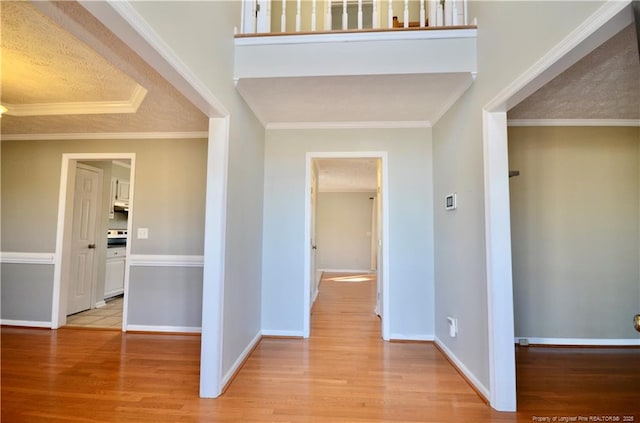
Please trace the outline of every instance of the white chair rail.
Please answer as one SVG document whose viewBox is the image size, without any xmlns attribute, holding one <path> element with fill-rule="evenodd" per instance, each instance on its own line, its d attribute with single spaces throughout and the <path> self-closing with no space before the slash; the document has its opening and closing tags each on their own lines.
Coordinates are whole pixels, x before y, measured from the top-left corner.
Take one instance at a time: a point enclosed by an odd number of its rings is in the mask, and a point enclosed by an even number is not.
<svg viewBox="0 0 640 423">
<path fill-rule="evenodd" d="M 467 0 L 243 0 L 243 17 L 241 34 L 289 33 L 341 31 L 350 30 L 368 30 L 419 27 L 442 27 L 467 25 Z"/>
</svg>

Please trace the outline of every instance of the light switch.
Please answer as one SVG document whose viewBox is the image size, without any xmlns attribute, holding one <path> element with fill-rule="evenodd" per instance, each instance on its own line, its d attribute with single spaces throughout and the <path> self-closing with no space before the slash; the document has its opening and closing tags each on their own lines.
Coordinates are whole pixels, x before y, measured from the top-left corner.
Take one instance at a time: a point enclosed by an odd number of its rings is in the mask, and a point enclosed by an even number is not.
<svg viewBox="0 0 640 423">
<path fill-rule="evenodd" d="M 138 228 L 137 231 L 137 238 L 140 239 L 148 239 L 149 235 L 149 231 L 148 228 Z"/>
</svg>

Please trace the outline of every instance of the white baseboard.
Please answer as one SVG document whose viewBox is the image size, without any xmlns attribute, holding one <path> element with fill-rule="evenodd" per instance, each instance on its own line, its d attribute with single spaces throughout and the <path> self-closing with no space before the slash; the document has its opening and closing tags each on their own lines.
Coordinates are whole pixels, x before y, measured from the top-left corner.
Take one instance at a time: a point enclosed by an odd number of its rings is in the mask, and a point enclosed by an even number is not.
<svg viewBox="0 0 640 423">
<path fill-rule="evenodd" d="M 230 382 L 233 377 L 239 370 L 242 365 L 246 360 L 251 353 L 262 338 L 262 333 L 259 331 L 256 335 L 242 352 L 236 360 L 232 366 L 225 374 L 222 381 L 222 386 L 224 387 Z"/>
<path fill-rule="evenodd" d="M 302 338 L 304 335 L 302 331 L 291 331 L 273 330 L 263 329 L 261 332 L 262 336 L 286 337 L 298 337 Z"/>
<path fill-rule="evenodd" d="M 318 269 L 316 270 L 321 272 L 338 273 L 359 273 L 372 274 L 377 272 L 375 270 L 367 269 Z"/>
<path fill-rule="evenodd" d="M 10 326 L 34 327 L 43 328 L 51 328 L 52 326 L 51 321 L 31 321 L 21 320 L 1 319 L 0 324 Z"/>
<path fill-rule="evenodd" d="M 475 376 L 457 357 L 450 349 L 446 347 L 442 341 L 439 338 L 435 337 L 435 343 L 444 353 L 455 365 L 459 371 L 463 373 L 469 382 L 475 386 L 473 387 L 484 396 L 487 401 L 490 397 L 490 393 L 489 389 L 482 384 Z"/>
<path fill-rule="evenodd" d="M 434 335 L 420 335 L 414 334 L 410 335 L 404 334 L 391 334 L 389 338 L 392 341 L 396 340 L 409 341 L 434 341 Z"/>
<path fill-rule="evenodd" d="M 147 267 L 203 267 L 204 263 L 204 256 L 198 255 L 154 255 L 132 254 L 127 258 L 127 262 L 130 266 Z"/>
<path fill-rule="evenodd" d="M 127 327 L 127 331 L 155 332 L 160 332 L 183 333 L 201 333 L 201 327 L 170 326 L 143 325 L 133 325 L 129 324 Z"/>
<path fill-rule="evenodd" d="M 604 338 L 606 339 L 584 338 L 549 338 L 527 337 L 517 337 L 513 340 L 518 345 L 521 339 L 526 339 L 529 344 L 544 345 L 580 346 L 640 346 L 640 338 L 636 339 L 612 339 Z"/>
<path fill-rule="evenodd" d="M 106 306 L 106 302 L 104 300 L 100 300 L 102 301 L 98 301 L 95 305 L 95 308 L 101 308 L 105 306 Z"/>
</svg>

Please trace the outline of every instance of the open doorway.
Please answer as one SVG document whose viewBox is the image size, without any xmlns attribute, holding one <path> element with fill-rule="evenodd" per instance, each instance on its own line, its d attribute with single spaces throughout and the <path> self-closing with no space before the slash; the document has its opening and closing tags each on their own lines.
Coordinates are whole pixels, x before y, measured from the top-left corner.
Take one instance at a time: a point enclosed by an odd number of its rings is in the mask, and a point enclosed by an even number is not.
<svg viewBox="0 0 640 423">
<path fill-rule="evenodd" d="M 385 272 L 386 254 L 385 188 L 386 175 L 384 153 L 319 153 L 308 155 L 307 208 L 306 212 L 307 230 L 307 287 L 305 291 L 305 332 L 308 337 L 310 329 L 310 312 L 321 288 L 321 281 L 366 283 L 372 286 L 374 301 L 370 308 L 370 316 L 380 316 L 382 338 L 387 339 L 385 331 L 386 281 Z"/>
<path fill-rule="evenodd" d="M 53 313 L 52 320 L 54 328 L 65 326 L 104 328 L 126 330 L 128 274 L 128 261 L 130 247 L 128 241 L 131 225 L 135 161 L 135 154 L 78 154 L 63 154 L 54 277 Z"/>
</svg>

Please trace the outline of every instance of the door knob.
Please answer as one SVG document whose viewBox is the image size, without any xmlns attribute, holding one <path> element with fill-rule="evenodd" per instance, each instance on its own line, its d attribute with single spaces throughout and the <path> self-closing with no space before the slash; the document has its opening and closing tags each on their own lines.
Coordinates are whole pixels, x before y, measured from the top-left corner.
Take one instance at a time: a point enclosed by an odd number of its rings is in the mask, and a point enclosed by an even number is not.
<svg viewBox="0 0 640 423">
<path fill-rule="evenodd" d="M 94 249 L 96 248 L 96 244 L 89 244 L 88 247 L 90 249 Z"/>
</svg>

